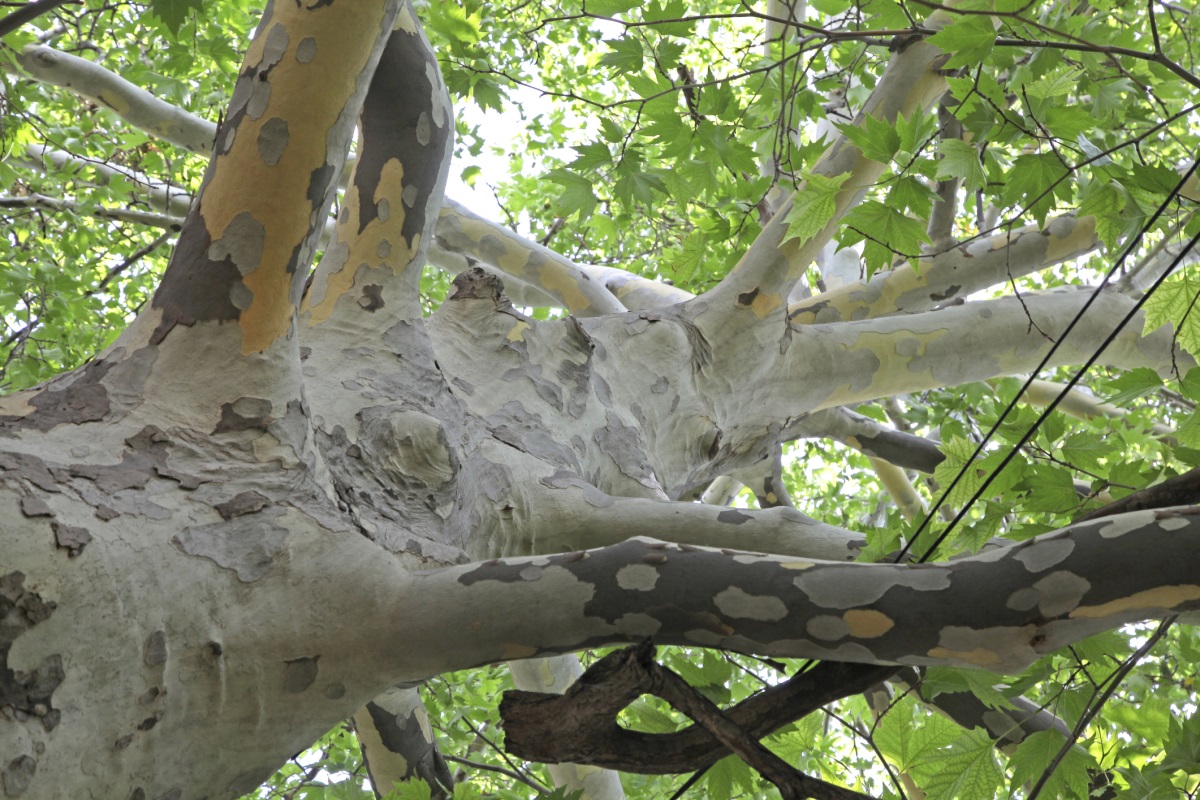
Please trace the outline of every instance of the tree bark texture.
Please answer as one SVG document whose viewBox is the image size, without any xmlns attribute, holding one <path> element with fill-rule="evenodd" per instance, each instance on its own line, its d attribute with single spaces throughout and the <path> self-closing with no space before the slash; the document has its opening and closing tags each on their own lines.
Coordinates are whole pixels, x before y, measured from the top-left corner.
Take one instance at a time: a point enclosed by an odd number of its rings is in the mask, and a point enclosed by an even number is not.
<svg viewBox="0 0 1200 800">
<path fill-rule="evenodd" d="M 996 280 L 994 262 L 946 253 L 946 267 L 881 280 L 789 309 L 785 298 L 829 235 L 783 244 L 783 210 L 720 287 L 701 297 L 579 266 L 442 205 L 455 122 L 434 56 L 407 1 L 270 3 L 244 63 L 199 197 L 162 194 L 160 210 L 187 219 L 155 299 L 111 347 L 82 368 L 0 402 L 0 777 L 8 797 L 227 798 L 251 791 L 288 757 L 355 712 L 399 724 L 410 709 L 395 686 L 470 666 L 641 640 L 875 665 L 958 664 L 1017 671 L 1050 650 L 1126 622 L 1200 608 L 1200 523 L 1190 509 L 1142 510 L 1105 517 L 944 565 L 854 564 L 862 535 L 812 520 L 792 508 L 728 509 L 680 500 L 717 477 L 774 462 L 780 442 L 818 424 L 887 459 L 907 444 L 838 409 L 847 403 L 1025 371 L 1042 359 L 1086 297 L 1079 291 L 934 308 L 953 293 Z M 942 53 L 923 41 L 896 52 L 864 113 L 888 119 L 934 103 L 943 92 Z M 1091 228 L 1067 217 L 1004 242 L 1032 271 L 1092 245 Z M 427 320 L 418 307 L 419 274 L 434 243 L 446 254 L 476 253 L 487 266 L 462 272 L 448 301 Z M 1164 331 L 1143 337 L 1127 332 L 1102 356 L 1102 363 L 1168 370 L 1187 361 Z M 821 161 L 826 175 L 849 172 L 838 213 L 854 205 L 881 168 L 840 138 Z M 1052 363 L 1076 363 L 1131 301 L 1111 293 L 1061 345 Z M 538 323 L 512 307 L 496 272 L 505 271 L 579 314 Z M 339 218 L 310 283 L 308 271 L 356 122 L 361 138 Z M 442 775 L 436 756 L 414 739 L 424 775 Z"/>
</svg>

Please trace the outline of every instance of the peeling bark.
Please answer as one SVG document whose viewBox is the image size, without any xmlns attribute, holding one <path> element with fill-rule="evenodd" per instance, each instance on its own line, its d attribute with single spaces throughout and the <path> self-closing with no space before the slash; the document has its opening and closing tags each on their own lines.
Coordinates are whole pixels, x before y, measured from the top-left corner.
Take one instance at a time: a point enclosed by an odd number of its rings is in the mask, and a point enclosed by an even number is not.
<svg viewBox="0 0 1200 800">
<path fill-rule="evenodd" d="M 1131 621 L 1200 609 L 1200 535 L 1193 507 L 1117 514 L 943 565 L 851 564 L 865 537 L 800 515 L 777 485 L 779 442 L 800 435 L 835 435 L 895 464 L 931 466 L 929 445 L 872 426 L 839 407 L 847 403 L 1031 370 L 1086 298 L 1075 291 L 938 308 L 952 281 L 994 281 L 996 266 L 960 270 L 974 245 L 960 246 L 918 279 L 899 270 L 837 296 L 820 296 L 789 316 L 785 298 L 838 221 L 810 242 L 782 244 L 784 209 L 720 287 L 700 297 L 613 270 L 582 267 L 442 205 L 454 120 L 434 55 L 408 2 L 271 4 L 242 68 L 199 198 L 155 184 L 156 210 L 188 217 L 156 297 L 114 345 L 82 368 L 0 402 L 0 748 L 5 792 L 26 797 L 238 797 L 340 720 L 357 715 L 375 775 L 446 777 L 406 683 L 470 666 L 640 641 L 875 665 L 823 667 L 836 674 L 879 675 L 890 665 L 957 664 L 1018 671 L 1050 650 Z M 937 49 L 921 41 L 897 52 L 864 113 L 887 120 L 935 102 L 945 88 Z M 1091 241 L 1084 221 L 1058 220 L 1058 232 L 1022 231 L 998 242 L 1032 271 Z M 416 297 L 427 253 L 440 240 L 443 253 L 487 264 L 456 277 L 454 294 L 427 320 Z M 1185 364 L 1165 330 L 1143 337 L 1127 330 L 1103 356 L 1103 364 L 1166 370 Z M 1131 301 L 1109 292 L 1060 347 L 1052 364 L 1080 363 Z M 334 237 L 308 287 L 309 268 L 356 120 L 363 138 Z M 852 173 L 837 209 L 846 212 L 883 168 L 840 140 L 822 161 L 826 174 Z M 506 271 L 579 315 L 540 323 L 513 309 L 494 271 Z M 731 509 L 682 501 L 724 474 L 745 477 L 768 508 Z M 708 728 L 699 762 L 714 756 L 711 740 L 758 759 L 758 746 L 701 707 Z M 37 147 L 25 155 L 45 168 L 75 168 L 69 155 Z"/>
</svg>

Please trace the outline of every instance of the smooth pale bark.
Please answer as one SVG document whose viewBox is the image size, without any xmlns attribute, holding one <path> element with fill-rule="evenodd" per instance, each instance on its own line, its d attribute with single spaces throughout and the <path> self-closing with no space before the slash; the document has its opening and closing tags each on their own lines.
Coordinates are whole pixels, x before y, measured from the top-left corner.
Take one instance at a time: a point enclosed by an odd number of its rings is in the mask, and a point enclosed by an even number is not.
<svg viewBox="0 0 1200 800">
<path fill-rule="evenodd" d="M 1049 220 L 1044 227 L 1030 226 L 950 246 L 915 265 L 906 263 L 885 272 L 876 273 L 870 280 L 845 285 L 793 304 L 789 310 L 789 319 L 796 324 L 845 321 L 929 310 L 944 304 L 962 301 L 974 292 L 1007 282 L 1086 254 L 1098 246 L 1094 217 L 1079 218 L 1069 215 Z"/>
<path fill-rule="evenodd" d="M 706 295 L 713 304 L 726 308 L 728 313 L 748 310 L 761 320 L 786 301 L 792 287 L 815 260 L 838 228 L 838 221 L 862 199 L 883 173 L 885 165 L 869 159 L 840 132 L 829 148 L 812 167 L 811 173 L 828 178 L 843 177 L 843 182 L 834 199 L 835 210 L 829 223 L 808 239 L 786 238 L 786 218 L 796 196 L 810 190 L 806 181 L 793 197 L 782 204 L 745 255 L 716 288 Z M 867 116 L 893 123 L 899 117 L 930 108 L 945 92 L 947 84 L 940 70 L 949 57 L 923 40 L 897 49 L 872 93 L 855 119 L 857 125 Z M 926 23 L 930 29 L 940 28 L 950 18 L 940 11 L 934 13 Z"/>
<path fill-rule="evenodd" d="M 1200 535 L 1188 510 L 1133 513 L 1099 520 L 941 566 L 847 564 L 859 535 L 778 508 L 743 512 L 677 501 L 716 477 L 770 462 L 784 436 L 812 411 L 872 397 L 1029 370 L 1049 345 L 1026 317 L 1054 337 L 1082 302 L 1080 293 L 992 301 L 919 314 L 833 324 L 789 325 L 783 303 L 725 302 L 746 283 L 782 297 L 791 267 L 773 273 L 779 250 L 761 245 L 718 294 L 647 310 L 535 323 L 512 308 L 488 273 L 467 271 L 434 317 L 421 319 L 416 294 L 425 252 L 436 235 L 453 121 L 432 54 L 407 3 L 274 4 L 251 45 L 203 187 L 155 299 L 114 346 L 81 369 L 0 401 L 0 658 L 0 754 L 5 792 L 26 797 L 230 798 L 253 789 L 283 761 L 393 687 L 452 669 L 644 639 L 775 655 L 903 664 L 966 664 L 1015 671 L 1052 649 L 1125 622 L 1200 608 Z M 356 119 L 363 139 L 337 233 L 305 294 L 312 254 Z M 1166 370 L 1182 362 L 1165 333 L 1121 338 L 1104 362 Z M 1128 300 L 1105 297 L 1053 363 L 1079 362 Z M 917 42 L 895 58 L 915 53 L 921 97 L 938 81 L 929 47 Z M 902 109 L 913 98 L 907 87 L 878 103 Z"/>
<path fill-rule="evenodd" d="M 216 126 L 160 99 L 93 62 L 43 45 L 30 45 L 17 55 L 15 61 L 27 73 L 38 80 L 70 89 L 113 111 L 131 124 L 167 141 L 192 151 L 207 153 L 213 148 Z"/>
</svg>

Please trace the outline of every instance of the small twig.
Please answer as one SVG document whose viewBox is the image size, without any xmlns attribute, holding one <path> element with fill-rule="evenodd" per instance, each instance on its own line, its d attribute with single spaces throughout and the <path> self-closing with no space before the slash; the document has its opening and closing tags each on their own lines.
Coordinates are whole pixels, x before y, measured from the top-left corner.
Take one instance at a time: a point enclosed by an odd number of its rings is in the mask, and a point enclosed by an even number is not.
<svg viewBox="0 0 1200 800">
<path fill-rule="evenodd" d="M 1035 800 L 1046 784 L 1050 777 L 1078 740 L 1087 726 L 1111 697 L 1127 675 L 1165 634 L 1178 616 L 1174 615 L 1163 620 L 1155 631 L 1140 648 L 1128 657 L 1117 670 L 1108 678 L 1108 685 L 1100 695 L 1097 702 L 1090 703 L 1088 709 L 1083 713 L 1064 743 L 1044 770 L 1028 795 L 1028 800 Z"/>
<path fill-rule="evenodd" d="M 442 755 L 445 760 L 473 768 L 498 773 L 519 781 L 531 787 L 541 796 L 546 796 L 550 793 L 548 789 L 532 779 L 515 771 L 499 766 L 471 760 L 450 755 Z"/>
</svg>

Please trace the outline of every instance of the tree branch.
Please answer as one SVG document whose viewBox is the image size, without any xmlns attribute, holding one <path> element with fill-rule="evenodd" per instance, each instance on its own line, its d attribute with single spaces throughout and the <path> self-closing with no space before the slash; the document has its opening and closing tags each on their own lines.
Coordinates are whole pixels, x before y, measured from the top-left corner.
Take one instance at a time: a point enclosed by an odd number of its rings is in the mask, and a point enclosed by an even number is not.
<svg viewBox="0 0 1200 800">
<path fill-rule="evenodd" d="M 21 26 L 30 21 L 57 8 L 70 3 L 80 2 L 80 0 L 32 0 L 17 10 L 0 19 L 0 38 L 16 30 Z"/>
<path fill-rule="evenodd" d="M 160 99 L 94 62 L 42 45 L 32 45 L 16 56 L 16 61 L 29 75 L 39 81 L 70 89 L 113 111 L 126 122 L 152 135 L 194 152 L 207 154 L 212 151 L 216 129 L 214 124 Z"/>
<path fill-rule="evenodd" d="M 505 692 L 499 708 L 505 728 L 507 750 L 520 757 L 552 763 L 569 759 L 641 774 L 674 774 L 705 769 L 732 751 L 772 777 L 768 779 L 804 785 L 812 779 L 795 774 L 784 762 L 769 762 L 757 740 L 833 701 L 861 691 L 896 672 L 896 668 L 825 662 L 771 687 L 722 712 L 706 700 L 701 702 L 692 688 L 678 676 L 652 662 L 653 650 L 647 643 L 610 654 L 596 663 L 562 695 L 517 691 Z M 649 734 L 621 727 L 616 715 L 631 702 L 647 692 L 661 697 L 699 723 L 670 734 Z M 813 797 L 863 797 L 828 784 L 810 787 Z"/>
<path fill-rule="evenodd" d="M 452 107 L 434 53 L 408 1 L 402 4 L 398 26 L 387 41 L 362 108 L 359 149 L 333 236 L 306 292 L 303 308 L 306 325 L 317 326 L 331 319 L 340 327 L 352 327 L 355 337 L 378 335 L 400 321 L 420 319 L 419 284 L 426 253 L 439 214 L 453 150 L 454 124 Z"/>
<path fill-rule="evenodd" d="M 1078 218 L 1074 215 L 1064 215 L 1051 220 L 1043 227 L 1033 225 L 953 245 L 932 256 L 918 268 L 909 263 L 873 275 L 870 280 L 848 284 L 793 304 L 789 309 L 789 318 L 796 324 L 834 322 L 925 311 L 946 303 L 960 300 L 977 291 L 1054 266 L 1089 252 L 1098 245 L 1094 216 Z"/>
<path fill-rule="evenodd" d="M 785 302 L 792 285 L 799 280 L 835 231 L 841 218 L 860 201 L 885 170 L 885 165 L 868 159 L 843 136 L 839 135 L 813 168 L 811 173 L 831 177 L 849 174 L 835 197 L 835 211 L 823 229 L 810 238 L 784 241 L 787 227 L 785 219 L 795 200 L 807 190 L 807 183 L 801 186 L 791 200 L 783 204 L 741 260 L 716 288 L 705 294 L 704 307 L 715 306 L 723 319 L 741 309 L 752 309 L 756 318 L 761 318 Z M 901 115 L 907 116 L 919 109 L 927 109 L 945 92 L 946 82 L 939 69 L 947 57 L 937 48 L 919 40 L 894 53 L 883 75 L 856 119 L 859 123 L 867 116 L 891 122 Z M 938 28 L 944 19 L 935 14 L 930 21 L 930 28 Z"/>
<path fill-rule="evenodd" d="M 782 359 L 784 363 L 770 400 L 764 400 L 760 407 L 782 415 L 865 401 L 891 395 L 1027 372 L 1036 366 L 1089 298 L 1093 290 L 1076 290 L 968 303 L 932 312 L 821 327 L 820 334 L 796 337 Z M 1193 363 L 1190 357 L 1176 350 L 1171 332 L 1164 328 L 1142 337 L 1140 313 L 1102 354 L 1098 363 L 1128 369 L 1148 366 L 1163 373 L 1176 369 L 1185 370 Z M 1055 350 L 1050 367 L 1085 363 L 1093 354 L 1095 347 L 1133 307 L 1133 301 L 1113 291 L 1102 291 L 1087 314 Z M 820 398 L 806 392 L 813 369 L 828 377 L 828 384 L 842 387 Z"/>
<path fill-rule="evenodd" d="M 1076 524 L 1056 532 L 944 564 L 844 564 L 714 550 L 636 539 L 598 550 L 528 558 L 500 559 L 417 575 L 394 590 L 403 614 L 393 620 L 396 663 L 419 675 L 507 659 L 635 641 L 652 635 L 658 643 L 716 647 L 777 657 L 814 658 L 872 663 L 976 665 L 999 672 L 1019 672 L 1044 654 L 1093 634 L 1128 622 L 1200 609 L 1200 518 L 1193 507 L 1132 513 Z M 454 631 L 471 631 L 472 636 L 447 638 Z M 443 644 L 437 648 L 417 647 L 425 642 Z"/>
<path fill-rule="evenodd" d="M 126 208 L 89 207 L 75 200 L 51 197 L 40 193 L 20 196 L 0 196 L 0 208 L 19 208 L 42 209 L 53 211 L 66 211 L 100 218 L 133 223 L 157 228 L 176 233 L 181 229 L 183 220 L 178 217 Z"/>
</svg>

